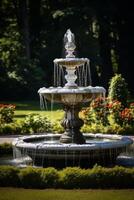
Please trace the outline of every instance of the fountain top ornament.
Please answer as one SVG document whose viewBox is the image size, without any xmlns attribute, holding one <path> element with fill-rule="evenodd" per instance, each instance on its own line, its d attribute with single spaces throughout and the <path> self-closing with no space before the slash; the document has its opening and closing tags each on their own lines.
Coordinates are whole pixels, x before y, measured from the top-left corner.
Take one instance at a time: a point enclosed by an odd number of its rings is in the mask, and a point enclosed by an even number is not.
<svg viewBox="0 0 134 200">
<path fill-rule="evenodd" d="M 56 70 L 54 71 L 59 71 L 64 72 L 61 69 L 65 68 L 67 70 L 65 70 L 67 74 L 64 73 L 63 77 L 65 77 L 64 85 L 67 89 L 67 87 L 72 88 L 78 88 L 78 86 L 87 86 L 87 85 L 86 81 L 89 79 L 88 84 L 89 82 L 91 86 L 91 76 L 89 64 L 89 59 L 87 58 L 76 58 L 75 55 L 75 51 L 76 47 L 75 42 L 75 37 L 73 33 L 72 33 L 70 29 L 68 29 L 64 35 L 64 46 L 65 50 L 66 58 L 59 58 L 54 60 L 54 65 L 56 69 Z M 59 79 L 59 74 L 56 76 L 55 72 L 53 77 L 58 77 Z M 86 82 L 83 85 L 82 81 L 85 80 L 84 82 Z M 60 84 L 59 85 L 54 83 L 54 85 L 59 86 Z M 60 69 L 57 70 L 57 67 L 58 68 Z M 67 81 L 66 85 L 65 82 L 66 81 Z M 77 84 L 76 82 L 77 79 Z M 62 79 L 64 80 L 64 78 Z"/>
<path fill-rule="evenodd" d="M 76 48 L 75 41 L 75 37 L 73 33 L 72 33 L 70 29 L 68 29 L 64 35 L 64 40 L 66 52 L 67 54 L 66 53 L 66 58 L 74 58 L 75 57 L 74 52 L 74 51 Z"/>
</svg>

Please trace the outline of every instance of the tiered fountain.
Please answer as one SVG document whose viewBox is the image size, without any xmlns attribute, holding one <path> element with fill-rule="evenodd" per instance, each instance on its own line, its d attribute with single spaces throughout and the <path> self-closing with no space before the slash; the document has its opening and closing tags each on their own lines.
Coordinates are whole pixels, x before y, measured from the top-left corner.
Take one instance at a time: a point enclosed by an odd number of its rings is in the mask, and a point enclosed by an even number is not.
<svg viewBox="0 0 134 200">
<path fill-rule="evenodd" d="M 81 126 L 83 125 L 83 121 L 79 117 L 79 112 L 81 109 L 82 105 L 89 102 L 94 98 L 105 95 L 105 89 L 102 87 L 93 87 L 88 84 L 91 84 L 89 63 L 89 59 L 85 58 L 75 58 L 75 48 L 76 50 L 74 34 L 68 29 L 64 36 L 66 54 L 66 58 L 54 59 L 54 83 L 56 87 L 45 88 L 45 87 L 39 89 L 38 93 L 39 93 L 41 99 L 45 99 L 62 104 L 65 112 L 65 116 L 61 123 L 64 128 L 65 132 L 61 135 L 62 134 L 50 134 L 36 135 L 25 137 L 19 138 L 13 142 L 15 153 L 18 152 L 22 155 L 20 156 L 27 155 L 32 158 L 34 165 L 49 166 L 59 167 L 74 166 L 88 167 L 96 163 L 106 165 L 110 163 L 114 163 L 117 157 L 121 152 L 125 150 L 127 146 L 133 142 L 129 138 L 115 135 L 91 134 L 85 134 L 83 135 L 80 131 Z"/>
</svg>

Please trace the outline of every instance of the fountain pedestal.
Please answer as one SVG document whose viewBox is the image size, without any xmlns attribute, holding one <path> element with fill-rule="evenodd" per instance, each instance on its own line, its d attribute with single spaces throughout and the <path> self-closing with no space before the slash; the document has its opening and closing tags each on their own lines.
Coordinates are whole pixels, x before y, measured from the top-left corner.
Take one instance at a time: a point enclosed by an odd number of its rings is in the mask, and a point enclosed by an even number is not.
<svg viewBox="0 0 134 200">
<path fill-rule="evenodd" d="M 64 127 L 65 131 L 60 138 L 60 142 L 63 143 L 69 143 L 84 144 L 85 142 L 85 141 L 84 137 L 80 131 L 80 129 L 84 123 L 82 119 L 79 118 L 79 112 L 81 109 L 82 108 L 78 105 L 68 106 L 70 105 L 65 105 L 64 108 L 65 113 L 64 118 L 61 123 L 62 126 Z"/>
</svg>

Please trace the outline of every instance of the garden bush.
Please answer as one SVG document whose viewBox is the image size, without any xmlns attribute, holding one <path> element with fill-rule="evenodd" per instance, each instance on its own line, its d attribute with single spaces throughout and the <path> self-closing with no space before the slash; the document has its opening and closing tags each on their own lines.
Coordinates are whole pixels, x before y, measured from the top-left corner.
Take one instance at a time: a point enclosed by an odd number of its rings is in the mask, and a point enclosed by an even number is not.
<svg viewBox="0 0 134 200">
<path fill-rule="evenodd" d="M 125 80 L 122 76 L 121 74 L 116 74 L 110 81 L 109 85 L 108 96 L 111 100 L 116 100 L 122 103 L 122 104 L 125 108 L 127 105 L 128 93 L 129 93 L 127 88 L 127 84 Z"/>
<path fill-rule="evenodd" d="M 52 131 L 52 127 L 50 122 L 47 118 L 47 117 L 42 116 L 38 114 L 29 114 L 24 120 L 19 122 L 15 121 L 11 123 L 4 123 L 0 124 L 0 134 L 3 135 L 15 135 L 26 134 L 39 133 L 50 132 Z"/>
<path fill-rule="evenodd" d="M 86 173 L 85 175 L 85 170 L 78 167 L 68 167 L 64 169 L 63 169 L 60 174 L 61 175 L 61 179 L 62 187 L 67 189 L 76 188 L 85 188 L 82 186 L 85 186 L 84 181 L 85 181 Z"/>
<path fill-rule="evenodd" d="M 38 114 L 29 114 L 25 119 L 22 125 L 23 132 L 27 133 L 28 132 L 33 133 L 37 133 L 50 132 L 51 128 L 51 124 L 47 117 L 42 116 Z"/>
<path fill-rule="evenodd" d="M 19 187 L 20 185 L 19 177 L 18 175 L 19 169 L 11 166 L 0 166 L 0 187 L 7 187 L 12 186 L 12 187 L 14 186 L 17 187 L 15 186 Z"/>
<path fill-rule="evenodd" d="M 130 103 L 127 108 L 124 108 L 120 102 L 116 100 L 111 101 L 110 99 L 106 98 L 105 99 L 101 97 L 99 98 L 94 99 L 88 108 L 82 110 L 80 115 L 84 121 L 85 125 L 81 128 L 82 132 L 90 132 L 95 133 L 102 132 L 100 133 L 123 134 L 134 134 L 134 103 Z"/>
<path fill-rule="evenodd" d="M 3 123 L 9 123 L 13 122 L 14 113 L 15 109 L 16 106 L 12 104 L 0 104 L 0 122 Z"/>
<path fill-rule="evenodd" d="M 39 170 L 35 168 L 31 167 L 28 167 L 24 169 L 21 169 L 18 175 L 18 176 L 20 180 L 21 186 L 25 188 L 41 188 L 41 175 Z"/>
<path fill-rule="evenodd" d="M 20 181 L 22 187 L 27 188 L 54 188 L 59 187 L 59 175 L 58 171 L 54 168 L 51 167 L 47 168 L 41 168 L 43 169 L 37 168 L 30 167 L 20 170 L 19 174 L 18 174 Z"/>
<path fill-rule="evenodd" d="M 59 121 L 57 121 L 53 123 L 52 126 L 52 132 L 57 133 L 63 133 L 64 132 L 64 128 L 61 126 L 61 122 Z"/>
<path fill-rule="evenodd" d="M 5 123 L 0 125 L 0 134 L 3 135 L 14 135 L 23 134 L 23 131 L 22 124 L 17 122 L 12 123 L 14 122 L 10 123 L 7 123 L 9 124 Z"/>
<path fill-rule="evenodd" d="M 41 187 L 44 188 L 55 188 L 59 187 L 60 181 L 59 173 L 58 172 L 55 168 L 51 167 L 47 168 L 45 168 L 40 170 L 41 182 Z"/>
<path fill-rule="evenodd" d="M 0 168 L 0 186 L 2 187 L 11 186 L 29 188 L 64 188 L 68 189 L 85 188 L 85 189 L 92 188 L 108 189 L 109 188 L 119 189 L 124 188 L 134 188 L 134 168 L 128 168 L 117 166 L 116 166 L 112 168 L 106 168 L 99 166 L 95 165 L 92 169 L 82 169 L 78 167 L 68 167 L 62 170 L 58 171 L 58 170 L 51 167 L 49 168 L 36 168 L 28 167 L 24 169 L 21 169 L 9 166 L 8 167 L 2 166 Z"/>
</svg>

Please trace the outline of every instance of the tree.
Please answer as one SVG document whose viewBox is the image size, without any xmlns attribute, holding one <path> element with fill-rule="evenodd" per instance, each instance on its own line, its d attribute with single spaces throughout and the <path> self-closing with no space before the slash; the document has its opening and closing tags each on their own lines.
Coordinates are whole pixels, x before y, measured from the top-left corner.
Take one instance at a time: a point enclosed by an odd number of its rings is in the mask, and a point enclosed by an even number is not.
<svg viewBox="0 0 134 200">
<path fill-rule="evenodd" d="M 24 56 L 29 59 L 30 59 L 31 55 L 30 47 L 30 43 L 29 26 L 29 20 L 28 5 L 29 1 L 27 0 L 13 0 L 13 3 L 15 10 L 16 15 L 17 23 L 21 37 L 22 41 L 23 51 L 24 49 L 23 53 L 23 57 Z"/>
</svg>

